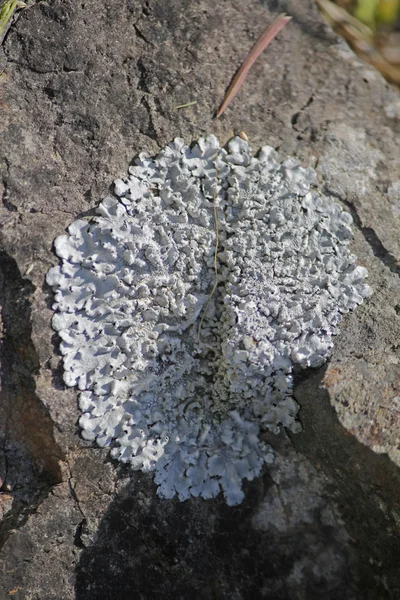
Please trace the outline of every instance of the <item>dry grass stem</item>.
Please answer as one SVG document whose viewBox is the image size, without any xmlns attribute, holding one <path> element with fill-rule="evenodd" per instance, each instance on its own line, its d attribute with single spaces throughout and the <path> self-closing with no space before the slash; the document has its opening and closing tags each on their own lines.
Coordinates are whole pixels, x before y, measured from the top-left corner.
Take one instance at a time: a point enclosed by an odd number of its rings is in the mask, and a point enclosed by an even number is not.
<svg viewBox="0 0 400 600">
<path fill-rule="evenodd" d="M 217 204 L 216 183 L 213 194 L 213 198 L 214 220 L 215 224 L 216 240 L 214 254 L 214 266 L 215 278 L 213 287 L 209 296 L 206 304 L 199 324 L 198 331 L 198 341 L 201 345 L 201 328 L 208 309 L 210 303 L 213 296 L 218 285 L 218 271 L 217 258 L 219 242 L 219 225 L 217 211 Z M 219 176 L 216 172 L 216 178 Z"/>
<path fill-rule="evenodd" d="M 173 107 L 173 109 L 171 110 L 175 111 L 179 109 L 180 109 L 192 106 L 197 104 L 197 101 L 191 101 L 191 102 L 180 105 Z"/>
</svg>

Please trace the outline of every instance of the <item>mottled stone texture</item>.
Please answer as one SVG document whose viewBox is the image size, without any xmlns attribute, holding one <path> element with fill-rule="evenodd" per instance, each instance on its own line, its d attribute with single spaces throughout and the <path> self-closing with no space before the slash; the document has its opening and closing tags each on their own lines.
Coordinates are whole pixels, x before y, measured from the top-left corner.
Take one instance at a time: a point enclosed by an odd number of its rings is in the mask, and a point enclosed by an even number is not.
<svg viewBox="0 0 400 600">
<path fill-rule="evenodd" d="M 88 1 L 55 0 L 26 9 L 4 39 L 4 53 L 9 63 L 0 79 L 1 227 L 0 279 L 2 384 L 0 410 L 0 514 L 5 515 L 0 529 L 0 599 L 59 600 L 154 598 L 325 600 L 375 600 L 400 598 L 399 433 L 400 238 L 398 137 L 400 133 L 400 100 L 378 74 L 358 61 L 322 22 L 311 0 L 248 2 L 232 0 L 216 3 L 208 0 Z M 189 140 L 214 132 L 222 142 L 243 129 L 255 148 L 266 143 L 317 168 L 322 190 L 352 212 L 357 228 L 353 247 L 360 263 L 368 269 L 374 294 L 357 312 L 346 318 L 327 367 L 297 376 L 295 396 L 301 406 L 302 433 L 267 437 L 279 457 L 272 469 L 246 487 L 245 502 L 230 509 L 220 500 L 160 501 L 149 476 L 131 473 L 106 459 L 106 453 L 79 439 L 76 391 L 63 387 L 57 338 L 50 328 L 52 294 L 43 281 L 49 268 L 57 263 L 51 243 L 73 219 L 90 215 L 114 178 L 125 174 L 127 165 L 140 150 L 152 155 L 177 135 Z M 251 71 L 246 84 L 222 119 L 212 119 L 228 82 L 255 39 L 276 13 L 285 10 L 294 17 Z M 195 100 L 196 106 L 173 111 L 174 106 Z"/>
</svg>

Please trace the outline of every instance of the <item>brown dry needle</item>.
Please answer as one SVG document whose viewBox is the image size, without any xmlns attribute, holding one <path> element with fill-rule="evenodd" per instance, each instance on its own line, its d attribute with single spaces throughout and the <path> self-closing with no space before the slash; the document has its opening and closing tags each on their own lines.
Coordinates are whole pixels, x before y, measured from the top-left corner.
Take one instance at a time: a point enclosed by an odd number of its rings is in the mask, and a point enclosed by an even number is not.
<svg viewBox="0 0 400 600">
<path fill-rule="evenodd" d="M 258 57 L 274 38 L 292 18 L 282 13 L 273 21 L 271 25 L 267 27 L 251 50 L 235 76 L 217 113 L 216 118 L 220 117 L 234 98 L 243 84 L 248 72 Z"/>
</svg>

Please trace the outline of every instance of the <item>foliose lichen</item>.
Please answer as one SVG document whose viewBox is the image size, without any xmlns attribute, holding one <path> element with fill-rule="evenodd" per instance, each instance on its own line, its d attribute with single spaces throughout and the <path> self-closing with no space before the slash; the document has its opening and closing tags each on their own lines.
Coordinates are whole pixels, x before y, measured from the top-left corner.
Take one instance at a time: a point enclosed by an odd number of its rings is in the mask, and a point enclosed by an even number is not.
<svg viewBox="0 0 400 600">
<path fill-rule="evenodd" d="M 355 308 L 371 291 L 364 281 L 368 273 L 349 252 L 351 216 L 312 189 L 316 174 L 292 159 L 279 163 L 274 150 L 265 146 L 256 157 L 243 139 L 233 138 L 225 150 L 212 135 L 190 148 L 178 138 L 153 159 L 140 155 L 128 178 L 115 181 L 115 196 L 102 201 L 92 222 L 77 220 L 68 227 L 68 234 L 56 238 L 55 249 L 62 262 L 48 272 L 47 281 L 55 291 L 53 327 L 60 334 L 66 384 L 80 389 L 79 406 L 83 413 L 79 422 L 84 438 L 111 448 L 111 456 L 142 471 L 154 471 L 159 495 L 165 498 L 214 497 L 222 490 L 230 506 L 243 500 L 242 481 L 259 475 L 264 463 L 273 461 L 273 450 L 261 440 L 263 429 L 278 432 L 281 425 L 295 432 L 301 428 L 295 417 L 299 408 L 293 397 L 293 365 L 319 367 L 333 348 L 332 338 L 344 313 Z M 217 266 L 218 285 L 211 298 Z"/>
</svg>

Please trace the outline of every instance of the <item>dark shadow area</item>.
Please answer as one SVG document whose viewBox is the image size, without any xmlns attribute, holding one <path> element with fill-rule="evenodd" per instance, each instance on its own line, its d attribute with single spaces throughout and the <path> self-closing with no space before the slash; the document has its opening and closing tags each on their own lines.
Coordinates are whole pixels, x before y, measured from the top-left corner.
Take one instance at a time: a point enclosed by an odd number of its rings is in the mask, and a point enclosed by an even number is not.
<svg viewBox="0 0 400 600">
<path fill-rule="evenodd" d="M 101 524 L 94 543 L 83 551 L 77 572 L 76 600 L 121 600 L 162 598 L 174 600 L 247 599 L 264 598 L 280 600 L 295 598 L 334 600 L 339 598 L 349 600 L 354 597 L 351 571 L 345 560 L 343 570 L 335 579 L 328 582 L 324 575 L 305 566 L 307 580 L 297 594 L 295 582 L 290 580 L 294 564 L 308 558 L 313 565 L 328 544 L 336 552 L 346 554 L 346 550 L 335 537 L 335 528 L 323 522 L 321 515 L 316 515 L 314 522 L 308 526 L 301 525 L 290 533 L 275 531 L 267 534 L 254 528 L 252 520 L 271 482 L 270 476 L 266 475 L 246 486 L 246 500 L 242 505 L 229 508 L 221 498 L 213 501 L 193 500 L 186 502 L 160 500 L 154 493 L 155 487 L 149 477 L 141 477 L 140 486 L 133 479 L 111 506 Z"/>
<path fill-rule="evenodd" d="M 323 380 L 327 369 L 326 365 L 318 370 L 309 369 L 298 375 L 295 390 L 295 397 L 301 407 L 299 416 L 303 426 L 303 431 L 296 435 L 291 435 L 291 441 L 298 452 L 307 458 L 314 467 L 328 478 L 330 490 L 339 508 L 357 555 L 358 575 L 363 585 L 364 594 L 357 597 L 375 600 L 400 598 L 400 573 L 399 569 L 400 543 L 398 524 L 400 512 L 400 469 L 384 454 L 377 454 L 356 440 L 354 436 L 341 425 L 324 386 Z"/>
<path fill-rule="evenodd" d="M 39 362 L 37 354 L 31 339 L 30 296 L 34 291 L 34 287 L 30 281 L 22 278 L 16 263 L 5 251 L 0 250 L 0 352 L 1 374 L 0 409 L 0 476 L 2 480 L 1 492 L 6 494 L 8 502 L 0 528 L 0 547 L 8 537 L 10 530 L 20 527 L 54 486 L 62 480 L 59 462 L 64 456 L 54 439 L 52 422 L 48 411 L 36 394 L 35 376 L 38 372 Z M 0 492 L 0 504 L 3 497 Z"/>
<path fill-rule="evenodd" d="M 284 530 L 273 526 L 263 531 L 254 526 L 254 519 L 274 482 L 268 473 L 245 486 L 245 500 L 241 506 L 228 507 L 220 497 L 212 501 L 193 499 L 184 503 L 157 498 L 151 476 L 133 474 L 129 477 L 129 470 L 120 470 L 128 479 L 125 488 L 114 500 L 95 534 L 89 537 L 85 534 L 86 524 L 77 533 L 77 545 L 84 548 L 77 570 L 76 600 L 121 600 L 161 598 L 165 600 L 254 599 L 287 600 L 396 600 L 400 595 L 398 563 L 400 540 L 395 534 L 394 512 L 399 504 L 399 471 L 385 456 L 379 456 L 360 444 L 341 426 L 321 384 L 326 368 L 299 373 L 296 396 L 302 405 L 301 416 L 305 432 L 293 436 L 285 442 L 284 435 L 270 438 L 280 456 L 295 457 L 310 464 L 324 483 L 321 506 L 315 509 L 309 522 L 288 518 L 292 525 Z M 333 502 L 341 518 L 335 523 L 326 518 L 325 511 Z M 293 496 L 296 485 L 288 491 Z M 337 533 L 343 528 L 344 537 Z"/>
</svg>

